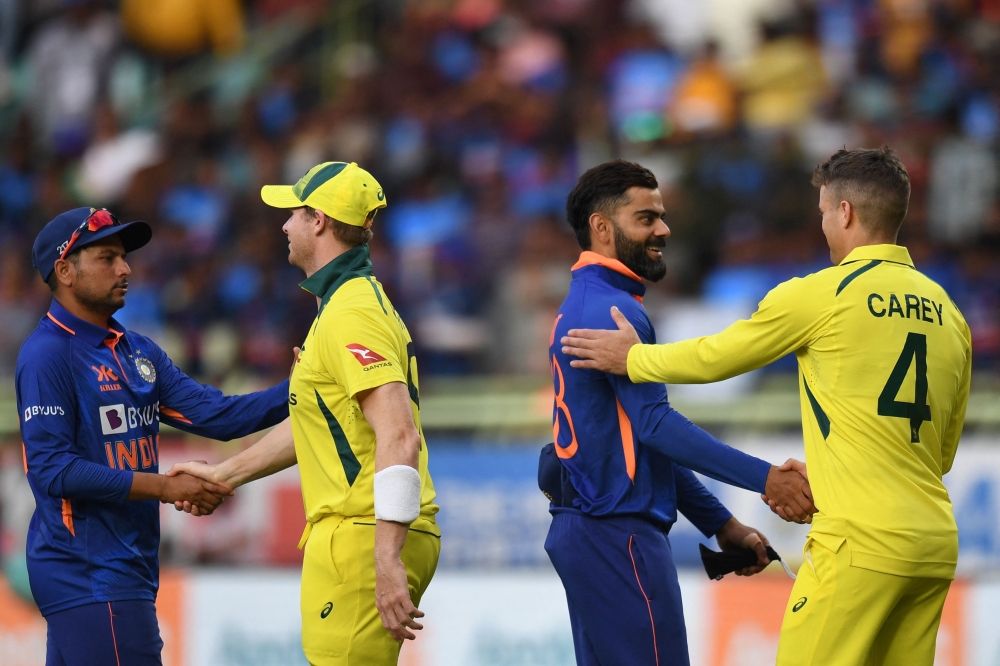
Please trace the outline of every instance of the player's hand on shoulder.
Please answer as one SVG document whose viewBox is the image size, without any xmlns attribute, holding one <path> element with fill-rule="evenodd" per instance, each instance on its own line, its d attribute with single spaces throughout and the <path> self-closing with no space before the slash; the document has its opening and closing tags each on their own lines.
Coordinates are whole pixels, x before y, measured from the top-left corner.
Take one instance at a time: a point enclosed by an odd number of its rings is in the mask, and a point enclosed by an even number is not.
<svg viewBox="0 0 1000 666">
<path fill-rule="evenodd" d="M 764 534 L 754 528 L 742 524 L 735 517 L 731 517 L 716 534 L 717 543 L 722 551 L 728 551 L 738 549 L 747 549 L 754 550 L 758 558 L 758 564 L 738 570 L 736 574 L 740 576 L 750 576 L 761 572 L 771 563 L 767 555 L 766 548 L 770 545 L 768 540 Z"/>
<path fill-rule="evenodd" d="M 635 329 L 625 316 L 617 307 L 613 307 L 610 313 L 618 328 L 614 330 L 573 329 L 560 339 L 563 353 L 578 357 L 583 360 L 573 360 L 570 364 L 573 368 L 593 369 L 614 374 L 628 376 L 627 363 L 629 350 L 641 341 Z"/>
</svg>

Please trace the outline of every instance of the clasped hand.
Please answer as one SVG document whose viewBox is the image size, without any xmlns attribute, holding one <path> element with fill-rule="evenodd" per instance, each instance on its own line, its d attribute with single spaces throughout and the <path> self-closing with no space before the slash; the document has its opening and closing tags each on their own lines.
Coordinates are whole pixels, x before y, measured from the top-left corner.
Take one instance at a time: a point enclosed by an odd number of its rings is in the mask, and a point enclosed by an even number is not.
<svg viewBox="0 0 1000 666">
<path fill-rule="evenodd" d="M 181 483 L 189 492 L 179 494 L 163 501 L 173 503 L 176 510 L 183 511 L 195 516 L 210 515 L 227 497 L 235 494 L 232 488 L 219 478 L 215 473 L 215 465 L 209 465 L 204 461 L 190 461 L 176 464 L 166 473 L 167 477 Z"/>
<path fill-rule="evenodd" d="M 766 481 L 765 493 L 760 496 L 776 515 L 789 522 L 804 523 L 811 523 L 813 514 L 817 512 L 809 484 L 805 463 L 794 459 L 789 459 L 780 466 L 772 466 Z"/>
</svg>

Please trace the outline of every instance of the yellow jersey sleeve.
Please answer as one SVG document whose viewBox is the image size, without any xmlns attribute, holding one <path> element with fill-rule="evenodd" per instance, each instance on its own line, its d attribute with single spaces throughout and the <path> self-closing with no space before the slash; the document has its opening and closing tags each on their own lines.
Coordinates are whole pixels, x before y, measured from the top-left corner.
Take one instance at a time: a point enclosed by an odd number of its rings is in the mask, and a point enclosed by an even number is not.
<svg viewBox="0 0 1000 666">
<path fill-rule="evenodd" d="M 971 383 L 972 362 L 971 343 L 971 333 L 966 323 L 965 328 L 965 337 L 968 342 L 966 360 L 958 388 L 955 405 L 948 423 L 944 431 L 941 444 L 942 468 L 942 474 L 947 474 L 951 469 L 953 464 L 964 425 Z"/>
<path fill-rule="evenodd" d="M 348 397 L 356 397 L 358 393 L 392 382 L 407 383 L 407 361 L 405 344 L 401 344 L 399 325 L 394 319 L 394 312 L 385 314 L 376 303 L 374 308 L 363 302 L 354 302 L 338 307 L 336 325 L 329 327 L 327 334 L 320 339 L 319 353 L 327 367 L 337 368 L 337 379 L 342 385 Z"/>
<path fill-rule="evenodd" d="M 651 382 L 685 384 L 717 382 L 759 368 L 811 343 L 822 335 L 829 320 L 829 306 L 816 297 L 816 277 L 810 276 L 790 280 L 775 287 L 760 303 L 756 312 L 748 319 L 738 321 L 718 334 L 662 345 L 636 345 L 629 351 L 627 364 L 629 377 L 634 382 Z"/>
</svg>

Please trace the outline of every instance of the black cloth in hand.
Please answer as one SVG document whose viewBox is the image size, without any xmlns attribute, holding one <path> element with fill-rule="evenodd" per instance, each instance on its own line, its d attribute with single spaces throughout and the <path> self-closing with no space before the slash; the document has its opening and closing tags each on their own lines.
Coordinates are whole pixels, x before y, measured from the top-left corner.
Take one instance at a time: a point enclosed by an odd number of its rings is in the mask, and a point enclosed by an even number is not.
<svg viewBox="0 0 1000 666">
<path fill-rule="evenodd" d="M 752 549 L 738 549 L 720 552 L 708 548 L 704 544 L 700 544 L 700 552 L 702 560 L 709 578 L 715 580 L 720 580 L 727 574 L 758 564 L 758 557 L 756 551 Z M 780 556 L 768 545 L 765 550 L 770 561 L 781 561 Z"/>
</svg>

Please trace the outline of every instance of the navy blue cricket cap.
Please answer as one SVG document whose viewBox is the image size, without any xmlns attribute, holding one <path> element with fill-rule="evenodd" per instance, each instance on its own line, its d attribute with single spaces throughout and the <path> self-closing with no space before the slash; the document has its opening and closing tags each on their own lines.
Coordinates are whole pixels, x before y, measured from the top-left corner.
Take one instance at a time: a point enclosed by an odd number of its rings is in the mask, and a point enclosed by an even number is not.
<svg viewBox="0 0 1000 666">
<path fill-rule="evenodd" d="M 32 264 L 39 272 L 44 282 L 48 281 L 57 260 L 64 258 L 73 251 L 113 235 L 120 237 L 126 253 L 131 252 L 146 245 L 152 239 L 152 229 L 146 222 L 136 221 L 124 224 L 120 223 L 115 216 L 105 209 L 97 209 L 89 207 L 81 207 L 63 213 L 57 216 L 46 225 L 37 236 L 32 248 Z"/>
</svg>

